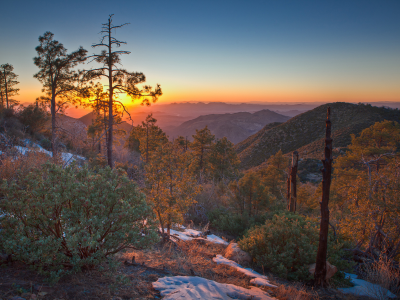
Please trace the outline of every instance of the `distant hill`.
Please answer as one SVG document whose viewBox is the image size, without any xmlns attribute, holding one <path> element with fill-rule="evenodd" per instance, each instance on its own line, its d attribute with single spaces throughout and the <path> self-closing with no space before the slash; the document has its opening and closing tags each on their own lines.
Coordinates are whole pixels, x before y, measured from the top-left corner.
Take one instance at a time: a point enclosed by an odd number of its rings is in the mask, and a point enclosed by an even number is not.
<svg viewBox="0 0 400 300">
<path fill-rule="evenodd" d="M 323 105 L 294 117 L 286 122 L 277 126 L 266 126 L 261 130 L 235 146 L 237 152 L 242 163 L 242 167 L 246 169 L 260 165 L 267 159 L 281 149 L 283 153 L 288 153 L 295 150 L 299 150 L 300 158 L 322 158 L 322 153 L 324 145 L 325 124 L 327 107 L 331 106 L 332 133 L 334 153 L 338 153 L 342 147 L 347 147 L 351 141 L 351 134 L 358 134 L 364 129 L 379 121 L 390 120 L 400 122 L 400 111 L 383 107 L 376 107 L 369 105 L 338 102 Z"/>
<path fill-rule="evenodd" d="M 196 129 L 203 129 L 206 125 L 217 138 L 227 137 L 232 143 L 237 143 L 243 140 L 262 129 L 266 125 L 275 122 L 285 122 L 291 118 L 269 110 L 262 110 L 254 113 L 245 112 L 221 114 L 213 114 L 201 116 L 183 123 L 179 126 L 175 128 L 165 128 L 165 130 L 170 139 L 178 137 L 180 135 L 185 137 L 187 136 L 189 140 L 192 140 L 192 135 L 196 134 Z"/>
<path fill-rule="evenodd" d="M 181 102 L 177 103 L 163 104 L 157 103 L 147 107 L 138 107 L 131 111 L 131 115 L 139 112 L 154 113 L 161 112 L 165 114 L 180 117 L 189 117 L 192 119 L 203 115 L 248 112 L 253 113 L 258 111 L 267 109 L 284 115 L 291 116 L 307 111 L 316 107 L 324 103 L 289 103 L 285 104 L 279 103 L 235 103 L 213 102 L 206 103 L 202 102 Z M 285 112 L 291 113 L 289 115 Z"/>
<path fill-rule="evenodd" d="M 185 117 L 175 116 L 170 114 L 166 114 L 162 112 L 153 112 L 153 117 L 157 119 L 157 123 L 161 128 L 174 127 L 178 126 L 184 122 L 191 119 L 190 117 Z M 151 112 L 138 112 L 136 113 L 130 113 L 133 121 L 133 126 L 140 125 L 146 118 Z M 95 113 L 91 112 L 78 119 L 88 126 L 92 123 L 92 119 L 94 119 L 94 114 Z M 132 122 L 127 119 L 127 115 L 125 114 L 123 119 L 126 120 L 126 125 L 132 126 Z"/>
<path fill-rule="evenodd" d="M 85 124 L 78 119 L 65 115 L 61 114 L 57 114 L 56 117 L 56 126 L 60 129 L 60 133 L 71 138 L 86 140 L 87 136 L 86 131 L 86 124 Z M 51 129 L 51 119 L 49 119 L 46 124 L 46 129 L 50 131 Z"/>
<path fill-rule="evenodd" d="M 92 120 L 95 118 L 95 114 L 92 112 L 91 112 L 87 114 L 78 119 L 77 120 L 88 126 L 92 124 Z M 117 125 L 117 128 L 125 130 L 127 134 L 131 131 L 132 127 L 132 125 L 127 122 L 123 121 L 122 123 Z"/>
</svg>

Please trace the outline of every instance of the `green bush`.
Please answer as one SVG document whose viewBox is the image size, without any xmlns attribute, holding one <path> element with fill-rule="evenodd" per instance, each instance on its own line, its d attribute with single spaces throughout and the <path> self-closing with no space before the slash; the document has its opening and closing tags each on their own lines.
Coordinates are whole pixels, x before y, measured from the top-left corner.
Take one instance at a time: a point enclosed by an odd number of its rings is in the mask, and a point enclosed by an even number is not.
<svg viewBox="0 0 400 300">
<path fill-rule="evenodd" d="M 315 263 L 319 239 L 319 226 L 310 220 L 295 214 L 286 213 L 284 214 L 276 215 L 271 219 L 267 220 L 263 226 L 257 226 L 249 230 L 246 235 L 239 243 L 240 247 L 251 254 L 259 266 L 263 266 L 269 269 L 274 273 L 283 278 L 291 280 L 306 280 L 311 279 L 308 269 L 308 265 Z M 328 251 L 327 260 L 332 264 L 337 266 L 338 270 L 344 270 L 350 267 L 351 264 L 341 258 L 345 255 L 343 249 L 344 245 L 343 240 L 334 238 L 330 235 L 328 245 Z"/>
<path fill-rule="evenodd" d="M 208 212 L 207 216 L 210 222 L 211 227 L 223 232 L 235 238 L 240 238 L 252 227 L 256 225 L 262 225 L 265 221 L 267 217 L 266 215 L 262 215 L 250 217 L 250 218 L 246 215 L 242 215 L 230 212 L 226 210 L 219 209 L 215 209 Z"/>
<path fill-rule="evenodd" d="M 52 281 L 57 281 L 61 276 L 80 271 L 84 268 L 91 268 L 104 262 L 107 258 L 129 246 L 140 247 L 145 247 L 156 241 L 157 235 L 152 221 L 153 217 L 152 209 L 146 202 L 143 194 L 139 192 L 137 187 L 122 174 L 121 170 L 101 169 L 95 173 L 86 168 L 79 168 L 71 166 L 64 169 L 56 165 L 48 163 L 27 174 L 20 174 L 18 181 L 4 182 L 1 187 L 4 196 L 0 201 L 0 210 L 7 214 L 2 220 L 3 231 L 0 236 L 0 247 L 8 253 L 13 254 L 13 258 L 35 266 L 40 272 L 50 276 Z"/>
</svg>

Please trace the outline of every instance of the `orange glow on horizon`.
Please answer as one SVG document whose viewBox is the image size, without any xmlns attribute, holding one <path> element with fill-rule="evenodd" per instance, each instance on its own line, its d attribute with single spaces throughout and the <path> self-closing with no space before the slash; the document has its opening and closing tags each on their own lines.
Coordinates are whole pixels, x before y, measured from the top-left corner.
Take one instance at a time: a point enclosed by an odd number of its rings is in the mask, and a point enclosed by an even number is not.
<svg viewBox="0 0 400 300">
<path fill-rule="evenodd" d="M 206 89 L 184 88 L 177 90 L 163 86 L 163 94 L 155 104 L 166 104 L 184 102 L 217 102 L 240 103 L 276 103 L 321 102 L 335 102 L 339 101 L 348 102 L 400 102 L 400 96 L 398 90 L 382 90 L 371 88 L 360 91 L 350 87 L 336 90 L 332 88 L 325 87 L 310 89 L 310 87 L 304 88 L 299 85 L 295 87 L 291 86 L 275 88 L 270 87 L 266 88 L 243 90 L 212 87 Z M 12 97 L 22 104 L 34 103 L 35 99 L 41 95 L 40 91 L 37 87 L 33 88 L 22 88 L 22 86 L 18 96 Z M 132 101 L 130 97 L 126 95 L 120 95 L 119 100 L 130 110 L 142 107 L 140 98 Z M 70 105 L 67 114 L 73 117 L 78 118 L 90 112 L 89 108 L 78 107 L 77 109 Z M 153 105 L 152 101 L 149 102 Z"/>
</svg>

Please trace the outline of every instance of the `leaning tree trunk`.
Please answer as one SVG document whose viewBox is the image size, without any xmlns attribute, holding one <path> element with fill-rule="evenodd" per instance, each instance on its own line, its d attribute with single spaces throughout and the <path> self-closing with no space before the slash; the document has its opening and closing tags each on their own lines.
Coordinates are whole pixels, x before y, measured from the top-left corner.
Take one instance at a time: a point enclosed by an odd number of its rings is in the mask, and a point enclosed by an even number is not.
<svg viewBox="0 0 400 300">
<path fill-rule="evenodd" d="M 326 126 L 325 155 L 324 160 L 322 160 L 323 166 L 324 168 L 321 170 L 323 174 L 322 187 L 322 201 L 320 202 L 321 212 L 320 230 L 319 239 L 319 243 L 316 261 L 316 265 L 314 277 L 315 279 L 315 284 L 319 286 L 327 286 L 326 275 L 326 268 L 327 246 L 328 239 L 329 221 L 329 197 L 331 180 L 332 158 L 332 147 L 331 130 L 330 111 L 330 107 L 328 107 L 327 114 Z"/>
<path fill-rule="evenodd" d="M 290 197 L 290 200 L 288 205 L 288 209 L 291 213 L 296 211 L 297 195 L 296 179 L 298 166 L 298 152 L 294 151 L 292 155 L 292 165 L 290 171 L 290 193 L 288 193 Z"/>
</svg>

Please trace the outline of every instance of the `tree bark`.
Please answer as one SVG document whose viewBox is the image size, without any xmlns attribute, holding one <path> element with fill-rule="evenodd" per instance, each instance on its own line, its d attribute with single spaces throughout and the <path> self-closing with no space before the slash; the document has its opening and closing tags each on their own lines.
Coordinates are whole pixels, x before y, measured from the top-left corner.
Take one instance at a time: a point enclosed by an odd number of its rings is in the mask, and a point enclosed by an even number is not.
<svg viewBox="0 0 400 300">
<path fill-rule="evenodd" d="M 111 31 L 111 17 L 108 21 L 108 69 L 109 77 L 108 75 L 109 83 L 109 101 L 108 105 L 109 111 L 109 122 L 107 146 L 107 152 L 108 164 L 112 170 L 113 166 L 113 153 L 112 149 L 113 139 L 113 92 L 112 63 L 113 65 L 112 58 L 112 54 Z"/>
<path fill-rule="evenodd" d="M 289 211 L 290 203 L 290 178 L 291 168 L 289 164 L 288 168 L 287 181 L 287 193 L 286 197 L 287 201 L 287 207 Z"/>
<path fill-rule="evenodd" d="M 53 160 L 55 160 L 57 156 L 57 136 L 56 129 L 57 131 L 56 124 L 56 107 L 55 94 L 55 90 L 53 87 L 52 89 L 51 107 L 52 127 L 51 140 L 51 144 Z"/>
<path fill-rule="evenodd" d="M 330 111 L 330 107 L 328 107 L 327 114 L 326 126 L 325 155 L 324 160 L 322 160 L 323 166 L 324 168 L 321 170 L 323 174 L 322 187 L 322 201 L 320 202 L 321 210 L 320 232 L 319 237 L 319 243 L 317 255 L 316 260 L 316 265 L 314 277 L 315 279 L 315 284 L 319 286 L 327 286 L 326 275 L 326 266 L 327 248 L 329 225 L 329 197 L 331 180 L 332 162 L 332 147 L 331 130 Z"/>
<path fill-rule="evenodd" d="M 4 80 L 5 94 L 6 102 L 6 106 L 7 110 L 9 108 L 8 93 L 7 79 L 5 69 L 4 70 L 3 74 L 4 76 Z"/>
<path fill-rule="evenodd" d="M 297 196 L 297 191 L 296 180 L 298 165 L 298 152 L 294 151 L 292 155 L 292 166 L 290 172 L 290 192 L 289 211 L 291 212 L 295 212 L 296 210 Z"/>
</svg>

